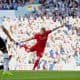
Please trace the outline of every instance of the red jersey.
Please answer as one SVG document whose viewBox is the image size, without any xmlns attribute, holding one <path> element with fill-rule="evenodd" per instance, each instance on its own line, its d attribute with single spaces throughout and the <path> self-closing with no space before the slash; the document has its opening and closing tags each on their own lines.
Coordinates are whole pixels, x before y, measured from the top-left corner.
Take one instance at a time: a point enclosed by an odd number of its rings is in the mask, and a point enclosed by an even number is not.
<svg viewBox="0 0 80 80">
<path fill-rule="evenodd" d="M 37 33 L 35 34 L 34 37 L 37 41 L 37 44 L 36 42 L 35 46 L 38 51 L 43 51 L 45 47 L 48 37 L 48 34 L 51 33 L 51 30 L 47 30 L 49 31 L 45 31 L 43 34 Z"/>
</svg>

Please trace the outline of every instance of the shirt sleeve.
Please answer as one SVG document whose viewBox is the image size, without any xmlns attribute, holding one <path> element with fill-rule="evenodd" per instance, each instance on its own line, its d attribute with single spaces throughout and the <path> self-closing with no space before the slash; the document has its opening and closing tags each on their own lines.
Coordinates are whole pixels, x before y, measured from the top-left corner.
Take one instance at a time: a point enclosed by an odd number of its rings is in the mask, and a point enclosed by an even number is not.
<svg viewBox="0 0 80 80">
<path fill-rule="evenodd" d="M 37 32 L 34 36 L 34 39 L 37 39 L 39 35 L 38 34 Z"/>
</svg>

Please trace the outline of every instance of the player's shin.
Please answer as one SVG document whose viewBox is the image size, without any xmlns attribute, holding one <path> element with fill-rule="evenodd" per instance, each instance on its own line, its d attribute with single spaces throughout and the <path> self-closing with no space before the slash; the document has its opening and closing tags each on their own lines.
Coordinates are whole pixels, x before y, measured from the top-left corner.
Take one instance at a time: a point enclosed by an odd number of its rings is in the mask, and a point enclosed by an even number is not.
<svg viewBox="0 0 80 80">
<path fill-rule="evenodd" d="M 4 53 L 3 56 L 3 67 L 4 65 L 3 69 L 4 67 L 3 75 L 8 75 L 12 76 L 13 75 L 10 71 L 9 73 L 9 58 L 8 53 Z"/>
<path fill-rule="evenodd" d="M 9 61 L 9 58 L 8 53 L 4 53 L 3 56 L 3 61 L 4 71 L 8 71 L 9 66 L 8 68 Z"/>
<path fill-rule="evenodd" d="M 33 70 L 35 70 L 35 69 L 38 65 L 40 59 L 37 59 L 34 64 Z"/>
</svg>

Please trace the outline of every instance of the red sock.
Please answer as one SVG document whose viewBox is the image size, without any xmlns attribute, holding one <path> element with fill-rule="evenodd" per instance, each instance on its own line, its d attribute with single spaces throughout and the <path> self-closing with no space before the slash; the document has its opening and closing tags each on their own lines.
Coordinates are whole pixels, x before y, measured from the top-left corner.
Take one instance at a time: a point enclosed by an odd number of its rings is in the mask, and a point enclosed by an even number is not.
<svg viewBox="0 0 80 80">
<path fill-rule="evenodd" d="M 37 59 L 34 64 L 33 70 L 36 70 L 34 69 L 38 66 L 39 60 Z"/>
</svg>

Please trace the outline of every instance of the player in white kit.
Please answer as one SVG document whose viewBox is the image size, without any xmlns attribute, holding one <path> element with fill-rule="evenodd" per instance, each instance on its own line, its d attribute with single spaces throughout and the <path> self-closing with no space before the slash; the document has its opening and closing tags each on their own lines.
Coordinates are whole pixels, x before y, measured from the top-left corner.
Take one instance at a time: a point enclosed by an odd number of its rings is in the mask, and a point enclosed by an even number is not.
<svg viewBox="0 0 80 80">
<path fill-rule="evenodd" d="M 13 74 L 8 71 L 9 67 L 8 68 L 9 58 L 8 52 L 5 41 L 4 40 L 4 35 L 1 33 L 0 34 L 0 50 L 3 54 L 3 64 L 4 68 L 3 66 L 4 69 L 3 74 L 7 74 L 11 75 Z M 5 28 L 6 24 L 5 26 L 2 24 L 0 24 L 0 32 L 5 32 L 4 33 L 7 37 L 8 35 L 8 37 L 10 41 L 14 41 L 9 33 L 9 31 Z"/>
</svg>

